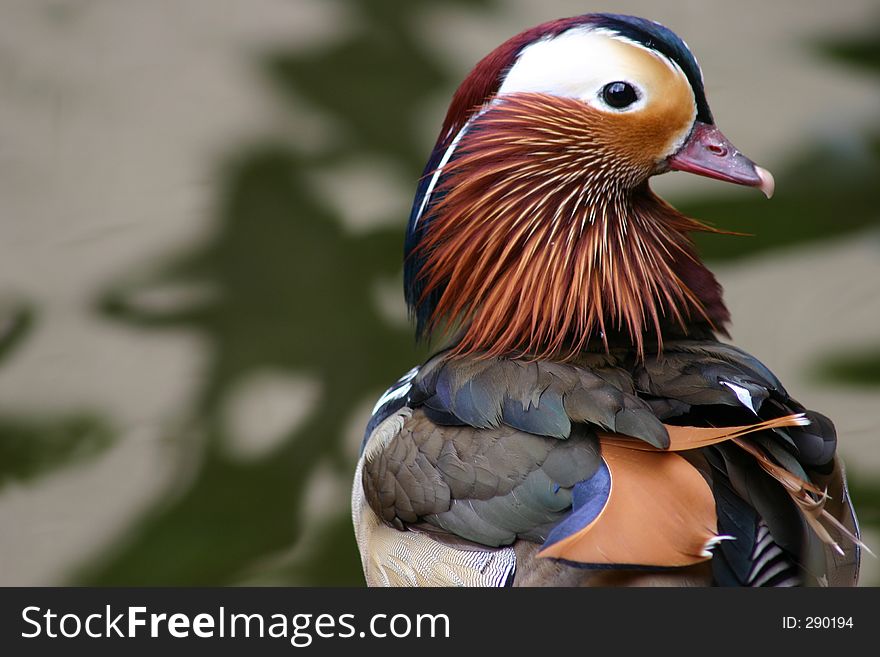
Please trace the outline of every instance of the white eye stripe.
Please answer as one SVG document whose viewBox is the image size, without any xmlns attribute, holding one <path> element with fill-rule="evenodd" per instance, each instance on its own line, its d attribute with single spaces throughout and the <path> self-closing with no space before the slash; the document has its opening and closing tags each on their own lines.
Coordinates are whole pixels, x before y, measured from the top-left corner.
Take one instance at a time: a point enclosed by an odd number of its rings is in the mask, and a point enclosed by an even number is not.
<svg viewBox="0 0 880 657">
<path fill-rule="evenodd" d="M 676 72 L 685 75 L 678 63 L 668 57 L 664 54 L 647 46 L 644 44 L 609 30 L 601 29 L 594 32 L 603 34 L 610 38 L 627 44 L 645 51 L 661 60 Z"/>
<path fill-rule="evenodd" d="M 625 81 L 636 86 L 640 93 L 639 104 L 628 107 L 628 112 L 643 106 L 649 101 L 647 89 L 637 82 L 642 72 L 637 61 L 620 50 L 619 44 L 624 43 L 647 53 L 663 63 L 678 76 L 687 78 L 678 64 L 661 53 L 607 29 L 581 25 L 553 37 L 546 37 L 525 47 L 505 77 L 498 91 L 499 95 L 522 92 L 546 93 L 563 97 L 578 98 L 604 111 L 621 111 L 597 100 L 605 85 L 614 81 Z"/>
</svg>

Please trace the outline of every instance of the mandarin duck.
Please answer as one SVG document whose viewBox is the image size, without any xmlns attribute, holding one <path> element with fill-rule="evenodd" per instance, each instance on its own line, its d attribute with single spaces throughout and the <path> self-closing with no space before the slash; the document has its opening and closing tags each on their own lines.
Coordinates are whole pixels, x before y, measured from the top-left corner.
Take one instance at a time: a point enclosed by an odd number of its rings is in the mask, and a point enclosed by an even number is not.
<svg viewBox="0 0 880 657">
<path fill-rule="evenodd" d="M 735 149 L 716 126 L 705 95 L 701 70 L 685 42 L 664 26 L 638 17 L 592 14 L 544 23 L 509 39 L 479 62 L 455 93 L 416 194 L 405 240 L 404 293 L 420 336 L 451 335 L 447 347 L 399 379 L 378 400 L 366 430 L 353 486 L 352 516 L 366 582 L 376 586 L 516 586 L 695 585 L 748 586 L 855 585 L 862 545 L 830 419 L 795 402 L 773 373 L 752 355 L 719 340 L 729 319 L 719 284 L 697 255 L 688 233 L 713 229 L 682 214 L 651 192 L 651 176 L 680 170 L 773 193 L 773 177 Z"/>
</svg>

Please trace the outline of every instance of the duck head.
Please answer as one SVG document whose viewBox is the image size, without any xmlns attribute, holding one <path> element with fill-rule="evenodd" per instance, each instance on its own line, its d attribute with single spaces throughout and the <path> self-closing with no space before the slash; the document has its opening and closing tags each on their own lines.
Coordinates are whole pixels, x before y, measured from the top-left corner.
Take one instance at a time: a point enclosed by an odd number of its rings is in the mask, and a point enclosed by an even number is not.
<svg viewBox="0 0 880 657">
<path fill-rule="evenodd" d="M 455 94 L 414 201 L 406 241 L 405 292 L 421 336 L 452 325 L 460 328 L 454 354 L 510 355 L 566 359 L 597 343 L 608 349 L 610 339 L 630 343 L 641 356 L 648 341 L 661 347 L 664 335 L 689 335 L 722 330 L 729 317 L 716 280 L 697 258 L 687 233 L 710 229 L 676 211 L 650 190 L 649 178 L 670 171 L 682 171 L 761 189 L 769 198 L 773 191 L 773 176 L 740 153 L 716 126 L 705 95 L 701 70 L 686 44 L 667 28 L 643 18 L 607 14 L 591 14 L 538 25 L 508 40 L 479 62 Z"/>
</svg>

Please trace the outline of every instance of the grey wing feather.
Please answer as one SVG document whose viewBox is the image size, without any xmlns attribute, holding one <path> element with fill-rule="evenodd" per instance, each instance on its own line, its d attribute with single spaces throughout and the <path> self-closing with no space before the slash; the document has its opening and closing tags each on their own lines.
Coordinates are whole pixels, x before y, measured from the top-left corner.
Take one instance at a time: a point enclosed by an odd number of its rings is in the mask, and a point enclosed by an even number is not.
<svg viewBox="0 0 880 657">
<path fill-rule="evenodd" d="M 440 413 L 436 418 L 449 417 L 464 425 L 484 429 L 506 425 L 523 432 L 560 439 L 567 439 L 576 423 L 587 423 L 608 431 L 620 432 L 662 448 L 668 446 L 668 434 L 648 403 L 636 395 L 633 378 L 621 368 L 609 365 L 591 370 L 579 365 L 538 361 L 531 362 L 499 358 L 476 360 L 444 359 L 441 354 L 424 365 L 413 382 L 410 403 L 414 406 L 424 405 Z"/>
<path fill-rule="evenodd" d="M 804 411 L 812 424 L 753 434 L 748 438 L 770 458 L 798 477 L 830 488 L 829 510 L 853 535 L 859 533 L 839 467 L 826 476 L 835 453 L 836 431 L 828 419 L 797 404 L 766 366 L 738 348 L 712 341 L 668 341 L 661 357 L 636 360 L 630 351 L 580 355 L 576 361 L 565 363 L 494 358 L 455 359 L 439 353 L 415 373 L 393 432 L 376 429 L 362 460 L 362 504 L 391 531 L 399 531 L 404 542 L 430 546 L 441 543 L 450 548 L 490 552 L 492 547 L 543 541 L 548 533 L 571 509 L 571 486 L 592 476 L 600 460 L 596 430 L 620 433 L 665 449 L 670 441 L 663 422 L 703 426 L 732 426 Z M 718 514 L 747 544 L 717 549 L 717 577 L 742 583 L 792 581 L 778 569 L 777 549 L 784 551 L 801 572 L 829 573 L 828 583 L 853 583 L 858 572 L 859 546 L 850 546 L 842 557 L 829 551 L 812 532 L 785 491 L 742 452 L 727 444 L 683 454 L 708 478 L 721 477 Z M 773 541 L 757 547 L 756 522 Z M 750 571 L 750 559 L 760 566 Z"/>
<path fill-rule="evenodd" d="M 405 419 L 400 429 L 381 450 L 366 451 L 363 467 L 363 487 L 367 503 L 383 521 L 401 529 L 417 523 L 426 523 L 469 540 L 488 546 L 507 545 L 521 536 L 539 540 L 561 519 L 571 506 L 571 486 L 593 475 L 600 463 L 596 438 L 585 429 L 574 432 L 569 440 L 562 441 L 526 433 L 506 426 L 482 430 L 469 427 L 445 427 L 436 425 L 418 409 Z"/>
</svg>

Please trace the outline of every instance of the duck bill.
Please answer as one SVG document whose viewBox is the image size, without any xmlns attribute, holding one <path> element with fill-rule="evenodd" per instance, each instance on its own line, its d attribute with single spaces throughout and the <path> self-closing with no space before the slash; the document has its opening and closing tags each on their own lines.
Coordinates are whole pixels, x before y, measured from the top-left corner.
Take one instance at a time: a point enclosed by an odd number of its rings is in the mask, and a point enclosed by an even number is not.
<svg viewBox="0 0 880 657">
<path fill-rule="evenodd" d="M 758 187 L 768 199 L 773 195 L 775 183 L 770 172 L 757 165 L 739 152 L 721 132 L 717 127 L 697 121 L 693 130 L 683 146 L 673 155 L 666 160 L 669 169 L 687 172 L 745 186 Z"/>
</svg>

